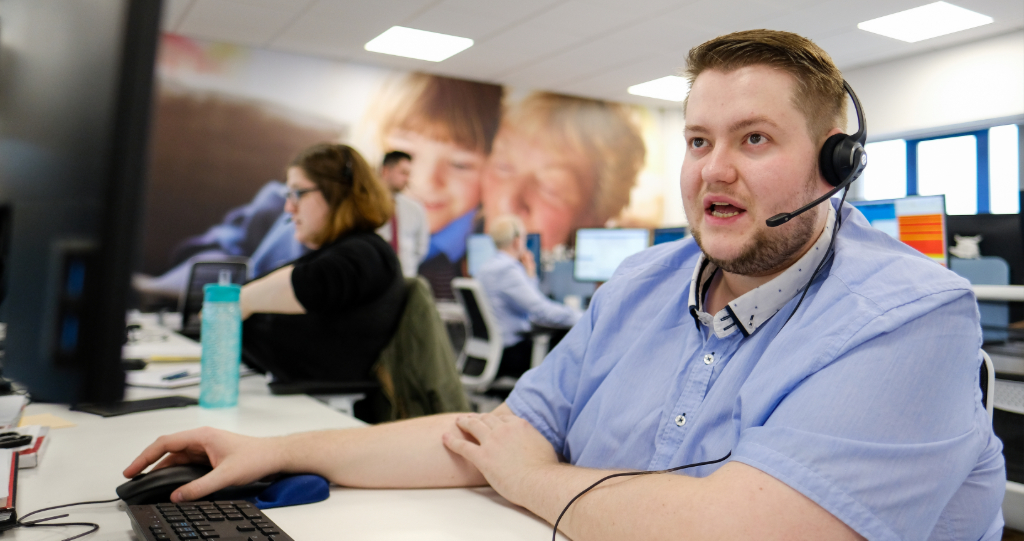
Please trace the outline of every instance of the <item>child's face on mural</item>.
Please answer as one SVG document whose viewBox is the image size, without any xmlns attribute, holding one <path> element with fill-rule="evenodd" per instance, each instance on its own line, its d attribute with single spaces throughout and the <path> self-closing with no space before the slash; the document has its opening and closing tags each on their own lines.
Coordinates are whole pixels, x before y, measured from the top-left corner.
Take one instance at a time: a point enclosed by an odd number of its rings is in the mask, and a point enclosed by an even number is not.
<svg viewBox="0 0 1024 541">
<path fill-rule="evenodd" d="M 486 157 L 482 152 L 467 149 L 454 143 L 436 140 L 414 132 L 403 130 L 394 130 L 387 137 L 387 144 L 390 149 L 407 152 L 413 157 L 408 185 L 408 193 L 423 204 L 426 210 L 431 233 L 436 233 L 457 218 L 476 208 L 480 204 L 481 177 Z"/>
<path fill-rule="evenodd" d="M 491 156 L 484 173 L 483 206 L 486 217 L 514 214 L 522 219 L 528 232 L 541 233 L 542 248 L 548 250 L 559 244 L 566 244 L 575 228 L 595 225 L 587 206 L 592 199 L 595 181 L 591 165 L 584 155 L 568 149 L 548 146 L 523 136 L 512 130 L 503 127 L 496 136 Z"/>
</svg>

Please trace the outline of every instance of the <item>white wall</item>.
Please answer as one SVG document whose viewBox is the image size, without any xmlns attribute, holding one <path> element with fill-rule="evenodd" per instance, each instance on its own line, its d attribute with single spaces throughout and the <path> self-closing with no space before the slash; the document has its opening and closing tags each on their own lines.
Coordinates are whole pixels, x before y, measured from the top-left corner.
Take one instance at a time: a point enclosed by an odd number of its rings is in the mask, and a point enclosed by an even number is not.
<svg viewBox="0 0 1024 541">
<path fill-rule="evenodd" d="M 866 111 L 870 141 L 907 137 L 921 137 L 979 128 L 994 124 L 1019 123 L 1024 119 L 1024 30 L 964 45 L 846 71 L 843 75 L 856 91 Z M 855 120 L 851 118 L 851 130 Z"/>
</svg>

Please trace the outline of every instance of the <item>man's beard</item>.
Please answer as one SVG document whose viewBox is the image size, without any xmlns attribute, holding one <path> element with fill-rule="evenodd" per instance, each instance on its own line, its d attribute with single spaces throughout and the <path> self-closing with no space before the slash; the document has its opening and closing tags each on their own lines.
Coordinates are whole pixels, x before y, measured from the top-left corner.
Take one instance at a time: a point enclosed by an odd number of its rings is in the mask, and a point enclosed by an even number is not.
<svg viewBox="0 0 1024 541">
<path fill-rule="evenodd" d="M 737 257 L 727 260 L 722 260 L 709 255 L 702 243 L 700 227 L 693 228 L 692 234 L 696 242 L 704 253 L 707 259 L 726 272 L 746 276 L 766 276 L 782 270 L 784 265 L 807 244 L 815 233 L 816 213 L 809 211 L 798 216 L 779 228 L 770 228 L 766 225 L 759 227 L 746 245 L 742 247 L 741 252 Z M 814 194 L 809 190 L 804 196 L 809 200 Z"/>
</svg>

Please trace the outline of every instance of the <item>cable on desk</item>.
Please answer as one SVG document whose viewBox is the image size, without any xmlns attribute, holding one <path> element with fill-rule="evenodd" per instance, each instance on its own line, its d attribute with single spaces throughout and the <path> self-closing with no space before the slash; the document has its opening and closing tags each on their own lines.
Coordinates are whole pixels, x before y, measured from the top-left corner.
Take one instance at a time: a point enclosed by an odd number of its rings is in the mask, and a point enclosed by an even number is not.
<svg viewBox="0 0 1024 541">
<path fill-rule="evenodd" d="M 42 518 L 31 521 L 24 520 L 29 516 L 46 511 L 74 506 L 93 504 L 112 503 L 119 501 L 119 497 L 110 500 L 90 501 L 72 503 L 49 507 L 30 512 L 19 518 L 16 524 L 2 530 L 0 532 L 20 527 L 46 527 L 69 526 L 82 526 L 91 528 L 88 531 L 71 537 L 66 538 L 61 541 L 71 541 L 93 533 L 99 530 L 100 526 L 94 523 L 84 522 L 54 523 L 49 523 L 49 521 L 67 517 L 70 515 L 65 514 Z"/>
<path fill-rule="evenodd" d="M 728 459 L 732 455 L 730 450 L 726 455 L 718 459 L 704 462 L 690 464 L 663 470 L 651 471 L 642 471 L 618 473 L 609 475 L 599 480 L 588 487 L 571 499 L 562 511 L 555 522 L 553 528 L 552 541 L 556 541 L 558 529 L 558 525 L 565 514 L 573 503 L 585 494 L 602 483 L 610 479 L 619 477 L 658 474 L 668 473 L 690 468 L 697 467 L 719 463 Z"/>
</svg>

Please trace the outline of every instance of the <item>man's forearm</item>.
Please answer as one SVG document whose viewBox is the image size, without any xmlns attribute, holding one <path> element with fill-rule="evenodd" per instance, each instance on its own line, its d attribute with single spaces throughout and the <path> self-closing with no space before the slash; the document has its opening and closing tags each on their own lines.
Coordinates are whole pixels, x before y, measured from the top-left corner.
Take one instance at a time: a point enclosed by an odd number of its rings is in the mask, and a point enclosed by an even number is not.
<svg viewBox="0 0 1024 541">
<path fill-rule="evenodd" d="M 698 540 L 718 539 L 811 540 L 815 539 L 844 540 L 863 539 L 852 530 L 814 502 L 770 476 L 745 464 L 730 463 L 708 478 L 696 478 L 675 474 L 658 474 L 616 478 L 606 481 L 576 501 L 562 519 L 559 529 L 574 541 L 599 541 L 628 539 L 665 540 L 684 538 Z M 603 477 L 616 472 L 589 469 L 559 463 L 535 472 L 523 478 L 518 503 L 551 523 L 574 496 Z"/>
<path fill-rule="evenodd" d="M 454 429 L 455 414 L 444 414 L 354 429 L 296 434 L 282 438 L 282 467 L 286 472 L 319 474 L 340 485 L 370 488 L 405 488 L 475 486 L 485 485 L 486 481 L 476 468 L 466 460 L 446 449 L 442 443 L 441 433 Z"/>
</svg>

